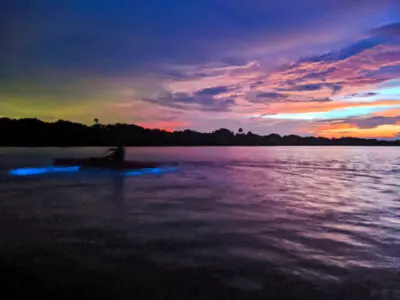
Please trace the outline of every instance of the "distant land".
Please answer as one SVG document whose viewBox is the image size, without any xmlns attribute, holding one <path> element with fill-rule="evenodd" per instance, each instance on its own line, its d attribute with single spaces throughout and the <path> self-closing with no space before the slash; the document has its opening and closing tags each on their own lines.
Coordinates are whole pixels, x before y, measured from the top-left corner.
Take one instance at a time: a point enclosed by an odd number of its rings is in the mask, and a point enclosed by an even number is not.
<svg viewBox="0 0 400 300">
<path fill-rule="evenodd" d="M 254 134 L 250 132 L 246 133 L 241 129 L 236 133 L 224 128 L 216 130 L 211 133 L 202 133 L 190 130 L 169 132 L 157 129 L 147 129 L 137 125 L 125 124 L 98 124 L 97 119 L 95 124 L 90 126 L 61 120 L 51 123 L 46 122 L 36 119 L 18 119 L 0 118 L 0 146 L 110 146 L 121 143 L 127 146 L 279 146 L 283 145 L 288 146 L 400 146 L 400 140 L 391 141 L 371 139 L 349 138 L 330 139 L 319 137 L 302 137 L 295 135 L 281 136 L 277 134 L 261 135 Z"/>
</svg>

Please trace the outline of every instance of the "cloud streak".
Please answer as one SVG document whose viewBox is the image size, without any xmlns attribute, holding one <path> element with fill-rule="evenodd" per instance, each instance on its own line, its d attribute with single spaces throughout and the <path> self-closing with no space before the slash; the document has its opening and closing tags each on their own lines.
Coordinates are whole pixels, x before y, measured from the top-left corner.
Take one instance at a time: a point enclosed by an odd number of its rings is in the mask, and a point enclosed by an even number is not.
<svg viewBox="0 0 400 300">
<path fill-rule="evenodd" d="M 169 93 L 163 96 L 155 98 L 145 98 L 141 100 L 151 103 L 178 109 L 187 110 L 199 110 L 204 111 L 225 112 L 230 111 L 232 106 L 236 105 L 236 103 L 233 99 L 229 98 L 216 98 L 213 94 L 208 92 L 204 93 L 201 92 L 198 94 L 191 95 L 187 93 Z"/>
</svg>

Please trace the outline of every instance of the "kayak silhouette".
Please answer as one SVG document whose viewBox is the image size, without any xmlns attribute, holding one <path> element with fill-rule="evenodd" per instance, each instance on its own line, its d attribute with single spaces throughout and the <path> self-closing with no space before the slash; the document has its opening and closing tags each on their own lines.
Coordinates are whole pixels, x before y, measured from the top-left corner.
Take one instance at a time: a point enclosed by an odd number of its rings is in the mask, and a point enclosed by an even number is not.
<svg viewBox="0 0 400 300">
<path fill-rule="evenodd" d="M 82 168 L 98 168 L 102 169 L 123 170 L 143 169 L 148 168 L 155 168 L 159 166 L 159 164 L 152 162 L 127 161 L 115 161 L 109 160 L 102 158 L 57 158 L 53 162 L 54 166 L 79 166 Z"/>
</svg>

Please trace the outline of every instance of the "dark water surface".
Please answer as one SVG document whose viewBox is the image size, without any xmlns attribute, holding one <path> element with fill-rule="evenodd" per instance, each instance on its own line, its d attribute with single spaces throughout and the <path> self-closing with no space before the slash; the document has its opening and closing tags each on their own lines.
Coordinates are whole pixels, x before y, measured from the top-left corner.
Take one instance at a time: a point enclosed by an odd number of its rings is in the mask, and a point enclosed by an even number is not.
<svg viewBox="0 0 400 300">
<path fill-rule="evenodd" d="M 0 148 L 0 268 L 6 293 L 15 297 L 33 295 L 70 298 L 78 296 L 117 299 L 400 299 L 400 148 L 356 147 L 204 147 L 200 148 L 130 148 L 127 157 L 133 159 L 180 163 L 176 171 L 159 174 L 125 176 L 119 173 L 92 171 L 44 174 L 35 176 L 15 177 L 8 174 L 10 169 L 50 165 L 54 156 L 84 157 L 103 153 L 102 148 Z"/>
</svg>

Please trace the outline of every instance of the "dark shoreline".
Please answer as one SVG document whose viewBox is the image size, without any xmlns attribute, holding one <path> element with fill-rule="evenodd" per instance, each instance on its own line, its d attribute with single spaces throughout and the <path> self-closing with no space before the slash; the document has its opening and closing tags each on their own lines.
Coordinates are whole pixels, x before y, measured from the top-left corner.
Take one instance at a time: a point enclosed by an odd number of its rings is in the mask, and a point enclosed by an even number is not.
<svg viewBox="0 0 400 300">
<path fill-rule="evenodd" d="M 244 134 L 241 128 L 237 134 L 223 127 L 211 133 L 202 133 L 190 130 L 169 132 L 157 129 L 147 129 L 137 125 L 125 124 L 96 124 L 91 126 L 60 120 L 56 122 L 49 123 L 36 119 L 18 119 L 0 118 L 0 146 L 5 147 L 86 147 L 113 146 L 117 144 L 134 147 L 191 147 L 214 146 L 329 146 L 400 146 L 400 140 L 393 141 L 372 139 L 348 138 L 331 139 L 320 137 L 303 137 L 295 135 L 289 135 L 281 136 L 277 134 L 259 135 L 249 132 Z"/>
</svg>

